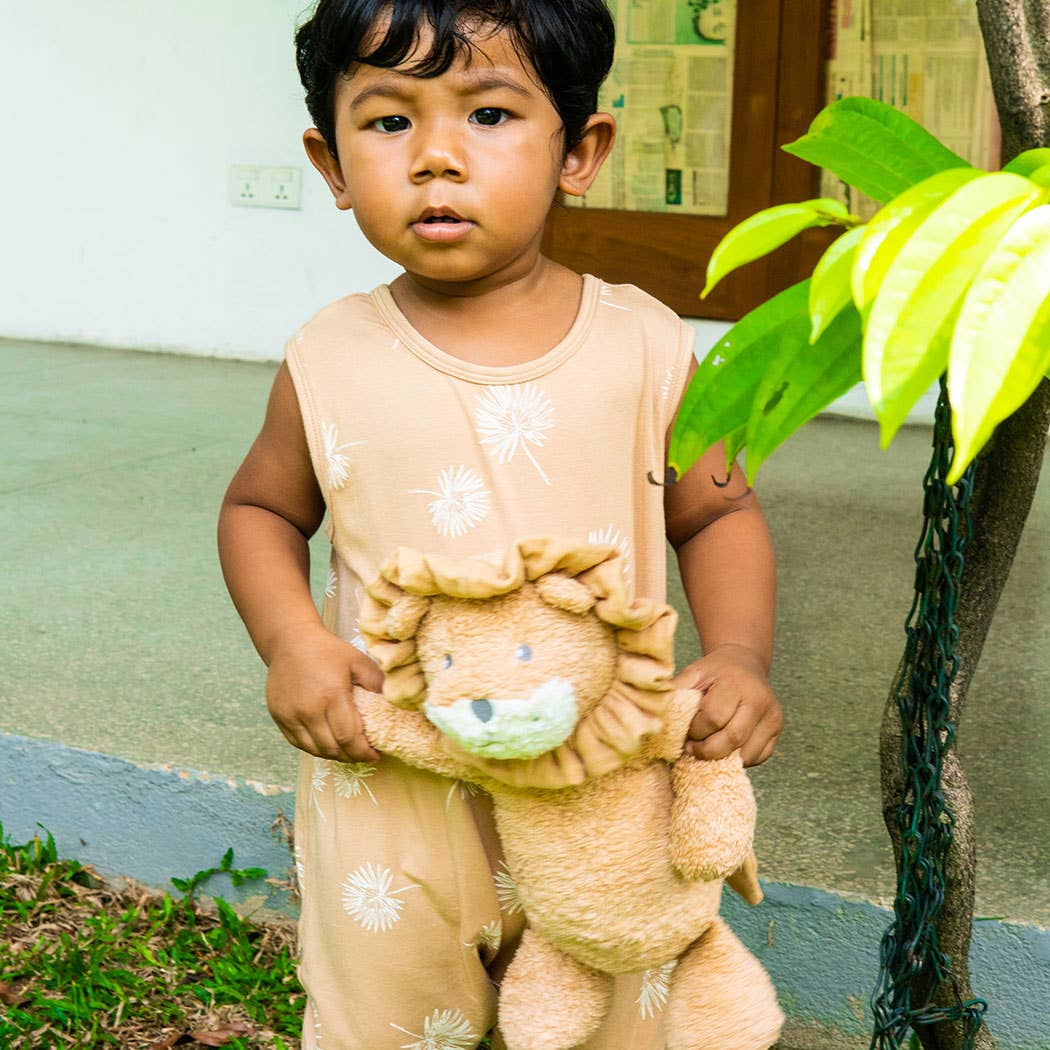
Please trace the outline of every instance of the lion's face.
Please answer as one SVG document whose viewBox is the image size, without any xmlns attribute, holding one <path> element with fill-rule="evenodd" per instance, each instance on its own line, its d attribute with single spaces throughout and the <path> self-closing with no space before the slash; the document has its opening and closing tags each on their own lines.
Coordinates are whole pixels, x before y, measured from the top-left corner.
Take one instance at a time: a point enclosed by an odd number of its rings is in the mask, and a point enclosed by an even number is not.
<svg viewBox="0 0 1050 1050">
<path fill-rule="evenodd" d="M 631 598 L 617 548 L 556 537 L 520 539 L 502 558 L 452 558 L 399 547 L 367 588 L 358 621 L 369 652 L 384 672 L 383 694 L 393 706 L 421 712 L 478 768 L 503 783 L 551 787 L 582 783 L 585 777 L 606 775 L 634 758 L 663 727 L 672 694 L 674 610 L 659 601 Z"/>
<path fill-rule="evenodd" d="M 558 747 L 570 736 L 577 724 L 606 695 L 616 675 L 617 647 L 612 628 L 598 619 L 585 600 L 575 610 L 558 606 L 566 603 L 562 592 L 528 583 L 507 596 L 482 601 L 434 596 L 415 637 L 419 660 L 426 683 L 426 700 L 422 708 L 430 720 L 469 753 L 490 759 L 532 758 Z"/>
</svg>

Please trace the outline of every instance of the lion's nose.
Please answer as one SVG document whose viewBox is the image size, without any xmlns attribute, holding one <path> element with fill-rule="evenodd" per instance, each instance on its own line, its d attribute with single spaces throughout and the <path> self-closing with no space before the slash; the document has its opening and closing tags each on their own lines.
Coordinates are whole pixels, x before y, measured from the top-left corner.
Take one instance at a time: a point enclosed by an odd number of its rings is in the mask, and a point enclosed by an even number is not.
<svg viewBox="0 0 1050 1050">
<path fill-rule="evenodd" d="M 471 707 L 475 715 L 481 722 L 486 723 L 492 718 L 493 710 L 491 702 L 487 699 L 476 699 L 471 702 Z"/>
</svg>

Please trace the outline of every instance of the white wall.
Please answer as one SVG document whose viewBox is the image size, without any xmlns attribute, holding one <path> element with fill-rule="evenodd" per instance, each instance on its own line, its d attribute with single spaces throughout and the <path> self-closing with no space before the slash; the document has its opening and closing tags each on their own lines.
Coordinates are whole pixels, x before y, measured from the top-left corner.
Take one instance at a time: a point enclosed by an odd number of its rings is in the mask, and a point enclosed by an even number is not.
<svg viewBox="0 0 1050 1050">
<path fill-rule="evenodd" d="M 309 122 L 294 62 L 293 31 L 312 5 L 309 0 L 177 0 L 140 4 L 125 0 L 55 0 L 45 7 L 23 0 L 6 5 L 0 48 L 0 91 L 8 103 L 0 111 L 0 192 L 3 203 L 3 269 L 0 278 L 0 336 L 273 360 L 279 359 L 285 339 L 324 303 L 392 279 L 400 269 L 365 242 L 350 213 L 336 211 L 327 187 L 306 161 L 300 135 Z M 302 170 L 302 210 L 290 211 L 235 207 L 226 198 L 232 164 L 299 166 Z M 720 322 L 696 321 L 700 356 L 726 329 Z M 834 407 L 851 414 L 872 415 L 859 388 Z"/>
<path fill-rule="evenodd" d="M 400 270 L 363 240 L 350 213 L 338 212 L 325 185 L 306 160 L 299 137 L 309 122 L 294 64 L 293 27 L 310 0 L 96 0 L 56 0 L 44 6 L 21 0 L 5 4 L 0 54 L 3 231 L 3 271 L 0 283 L 0 335 L 253 358 L 277 358 L 285 338 L 324 302 L 392 278 Z M 234 164 L 298 165 L 303 169 L 303 209 L 298 211 L 240 208 L 227 203 L 228 168 Z"/>
</svg>

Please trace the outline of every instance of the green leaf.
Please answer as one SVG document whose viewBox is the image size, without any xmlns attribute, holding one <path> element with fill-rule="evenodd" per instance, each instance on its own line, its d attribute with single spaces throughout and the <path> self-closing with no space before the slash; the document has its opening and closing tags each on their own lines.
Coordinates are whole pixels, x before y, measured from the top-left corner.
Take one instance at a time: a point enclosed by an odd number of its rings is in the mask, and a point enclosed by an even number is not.
<svg viewBox="0 0 1050 1050">
<path fill-rule="evenodd" d="M 235 869 L 230 871 L 231 881 L 234 886 L 239 886 L 244 882 L 267 877 L 268 873 L 267 869 L 259 867 L 249 867 L 242 869 Z"/>
<path fill-rule="evenodd" d="M 700 363 L 684 394 L 672 435 L 669 452 L 669 464 L 681 476 L 716 442 L 747 424 L 756 391 L 765 371 L 786 346 L 807 342 L 809 330 L 808 301 L 809 283 L 808 279 L 787 289 L 750 312 L 727 332 Z"/>
<path fill-rule="evenodd" d="M 722 278 L 739 267 L 769 253 L 806 229 L 838 223 L 845 224 L 854 221 L 845 205 L 836 200 L 828 198 L 775 206 L 756 213 L 732 228 L 721 240 L 710 257 L 706 274 L 706 284 L 699 298 L 704 299 Z"/>
<path fill-rule="evenodd" d="M 938 205 L 962 186 L 986 174 L 974 168 L 953 168 L 940 172 L 909 188 L 877 212 L 866 226 L 855 257 L 851 278 L 853 300 L 864 316 L 872 304 L 890 266 L 902 247 L 921 224 Z"/>
<path fill-rule="evenodd" d="M 1038 169 L 1050 164 L 1050 148 L 1042 147 L 1024 151 L 1016 156 L 1001 169 L 1005 171 L 1028 177 Z"/>
<path fill-rule="evenodd" d="M 745 445 L 747 430 L 746 423 L 724 436 L 725 461 L 727 474 L 733 469 L 736 458 Z"/>
<path fill-rule="evenodd" d="M 993 173 L 967 183 L 938 205 L 923 221 L 893 259 L 866 320 L 863 354 L 863 370 L 869 398 L 880 421 L 882 446 L 886 447 L 917 398 L 945 368 L 951 329 L 963 295 L 979 269 L 1011 224 L 1041 196 L 1037 187 L 1023 177 L 1008 173 Z"/>
<path fill-rule="evenodd" d="M 1045 189 L 1050 188 L 1050 163 L 1048 163 L 1030 173 L 1027 177 L 1035 184 L 1041 188 Z"/>
<path fill-rule="evenodd" d="M 1029 398 L 1050 365 L 1050 204 L 1031 209 L 1016 221 L 986 260 L 963 302 L 950 349 L 948 368 L 948 389 L 953 411 L 953 429 L 956 451 L 947 481 L 954 484 L 993 433 L 995 427 Z"/>
<path fill-rule="evenodd" d="M 815 268 L 812 276 L 809 295 L 809 312 L 812 325 L 809 342 L 815 343 L 831 322 L 851 301 L 851 273 L 858 243 L 865 232 L 865 226 L 857 226 L 843 234 L 828 247 Z"/>
<path fill-rule="evenodd" d="M 837 398 L 861 381 L 861 316 L 851 304 L 835 316 L 819 339 L 811 345 L 807 342 L 794 345 L 779 357 L 767 371 L 756 392 L 747 432 L 747 478 L 751 484 L 760 466 L 776 448 L 810 419 Z"/>
<path fill-rule="evenodd" d="M 862 97 L 847 97 L 833 103 L 818 113 L 806 134 L 794 142 L 783 147 L 786 152 L 830 171 L 839 178 L 877 201 L 888 201 L 911 186 L 943 169 L 971 166 L 912 119 L 885 103 Z"/>
<path fill-rule="evenodd" d="M 223 925 L 228 930 L 237 930 L 243 927 L 244 923 L 231 906 L 221 897 L 215 897 L 214 902 Z"/>
</svg>

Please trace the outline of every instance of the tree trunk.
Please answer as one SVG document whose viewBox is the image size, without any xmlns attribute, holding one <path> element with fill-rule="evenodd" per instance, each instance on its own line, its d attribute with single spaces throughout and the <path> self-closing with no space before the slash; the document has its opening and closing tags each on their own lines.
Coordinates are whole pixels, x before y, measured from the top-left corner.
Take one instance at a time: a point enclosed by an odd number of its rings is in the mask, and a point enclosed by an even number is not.
<svg viewBox="0 0 1050 1050">
<path fill-rule="evenodd" d="M 1003 136 L 1002 141 L 1004 162 L 1025 150 L 1050 145 L 1050 0 L 977 0 L 977 11 Z"/>
<path fill-rule="evenodd" d="M 955 618 L 959 631 L 959 668 L 951 691 L 952 721 L 957 724 L 1001 593 L 1009 572 L 1038 481 L 1050 417 L 1050 382 L 1044 380 L 1028 402 L 1001 424 L 979 458 L 970 506 L 973 532 L 964 552 L 965 562 Z M 952 749 L 945 758 L 941 785 L 954 822 L 954 839 L 947 859 L 946 876 L 949 887 L 937 924 L 938 946 L 951 960 L 956 984 L 941 987 L 931 1001 L 945 1008 L 972 997 L 968 968 L 970 936 L 973 916 L 976 863 L 972 796 L 956 752 Z M 912 667 L 902 662 L 884 712 L 880 748 L 884 816 L 899 864 L 901 847 L 894 814 L 905 797 L 906 781 L 902 763 L 902 728 L 895 700 L 899 683 L 909 681 Z M 939 1024 L 918 1033 L 925 1050 L 961 1050 L 963 1026 L 956 1022 Z M 920 1004 L 930 998 L 929 981 L 917 982 L 912 999 Z M 976 1044 L 977 1050 L 989 1050 L 996 1045 L 983 1026 Z"/>
<path fill-rule="evenodd" d="M 967 544 L 955 621 L 959 629 L 959 667 L 951 692 L 952 721 L 957 725 L 992 619 L 1008 575 L 1039 479 L 1050 415 L 1050 382 L 1043 381 L 1028 403 L 1001 424 L 978 459 L 971 502 L 972 537 Z M 1027 149 L 1050 145 L 1050 0 L 976 0 L 1002 130 L 1004 161 Z M 941 779 L 947 806 L 954 819 L 954 839 L 945 865 L 948 888 L 936 925 L 939 948 L 950 958 L 955 981 L 935 991 L 932 1002 L 947 1007 L 972 997 L 969 975 L 969 950 L 973 919 L 976 858 L 971 792 L 954 748 L 945 758 Z M 902 761 L 902 730 L 895 700 L 897 682 L 884 711 L 880 747 L 884 814 L 899 864 L 901 851 L 894 815 L 905 796 L 906 784 Z M 917 1033 L 925 1050 L 962 1050 L 963 1023 L 945 1022 L 920 1029 Z M 912 993 L 916 1003 L 926 1002 L 934 989 L 919 979 Z M 976 1040 L 977 1050 L 987 1050 L 997 1045 L 983 1025 Z M 902 662 L 896 682 L 907 681 L 911 669 Z"/>
</svg>

